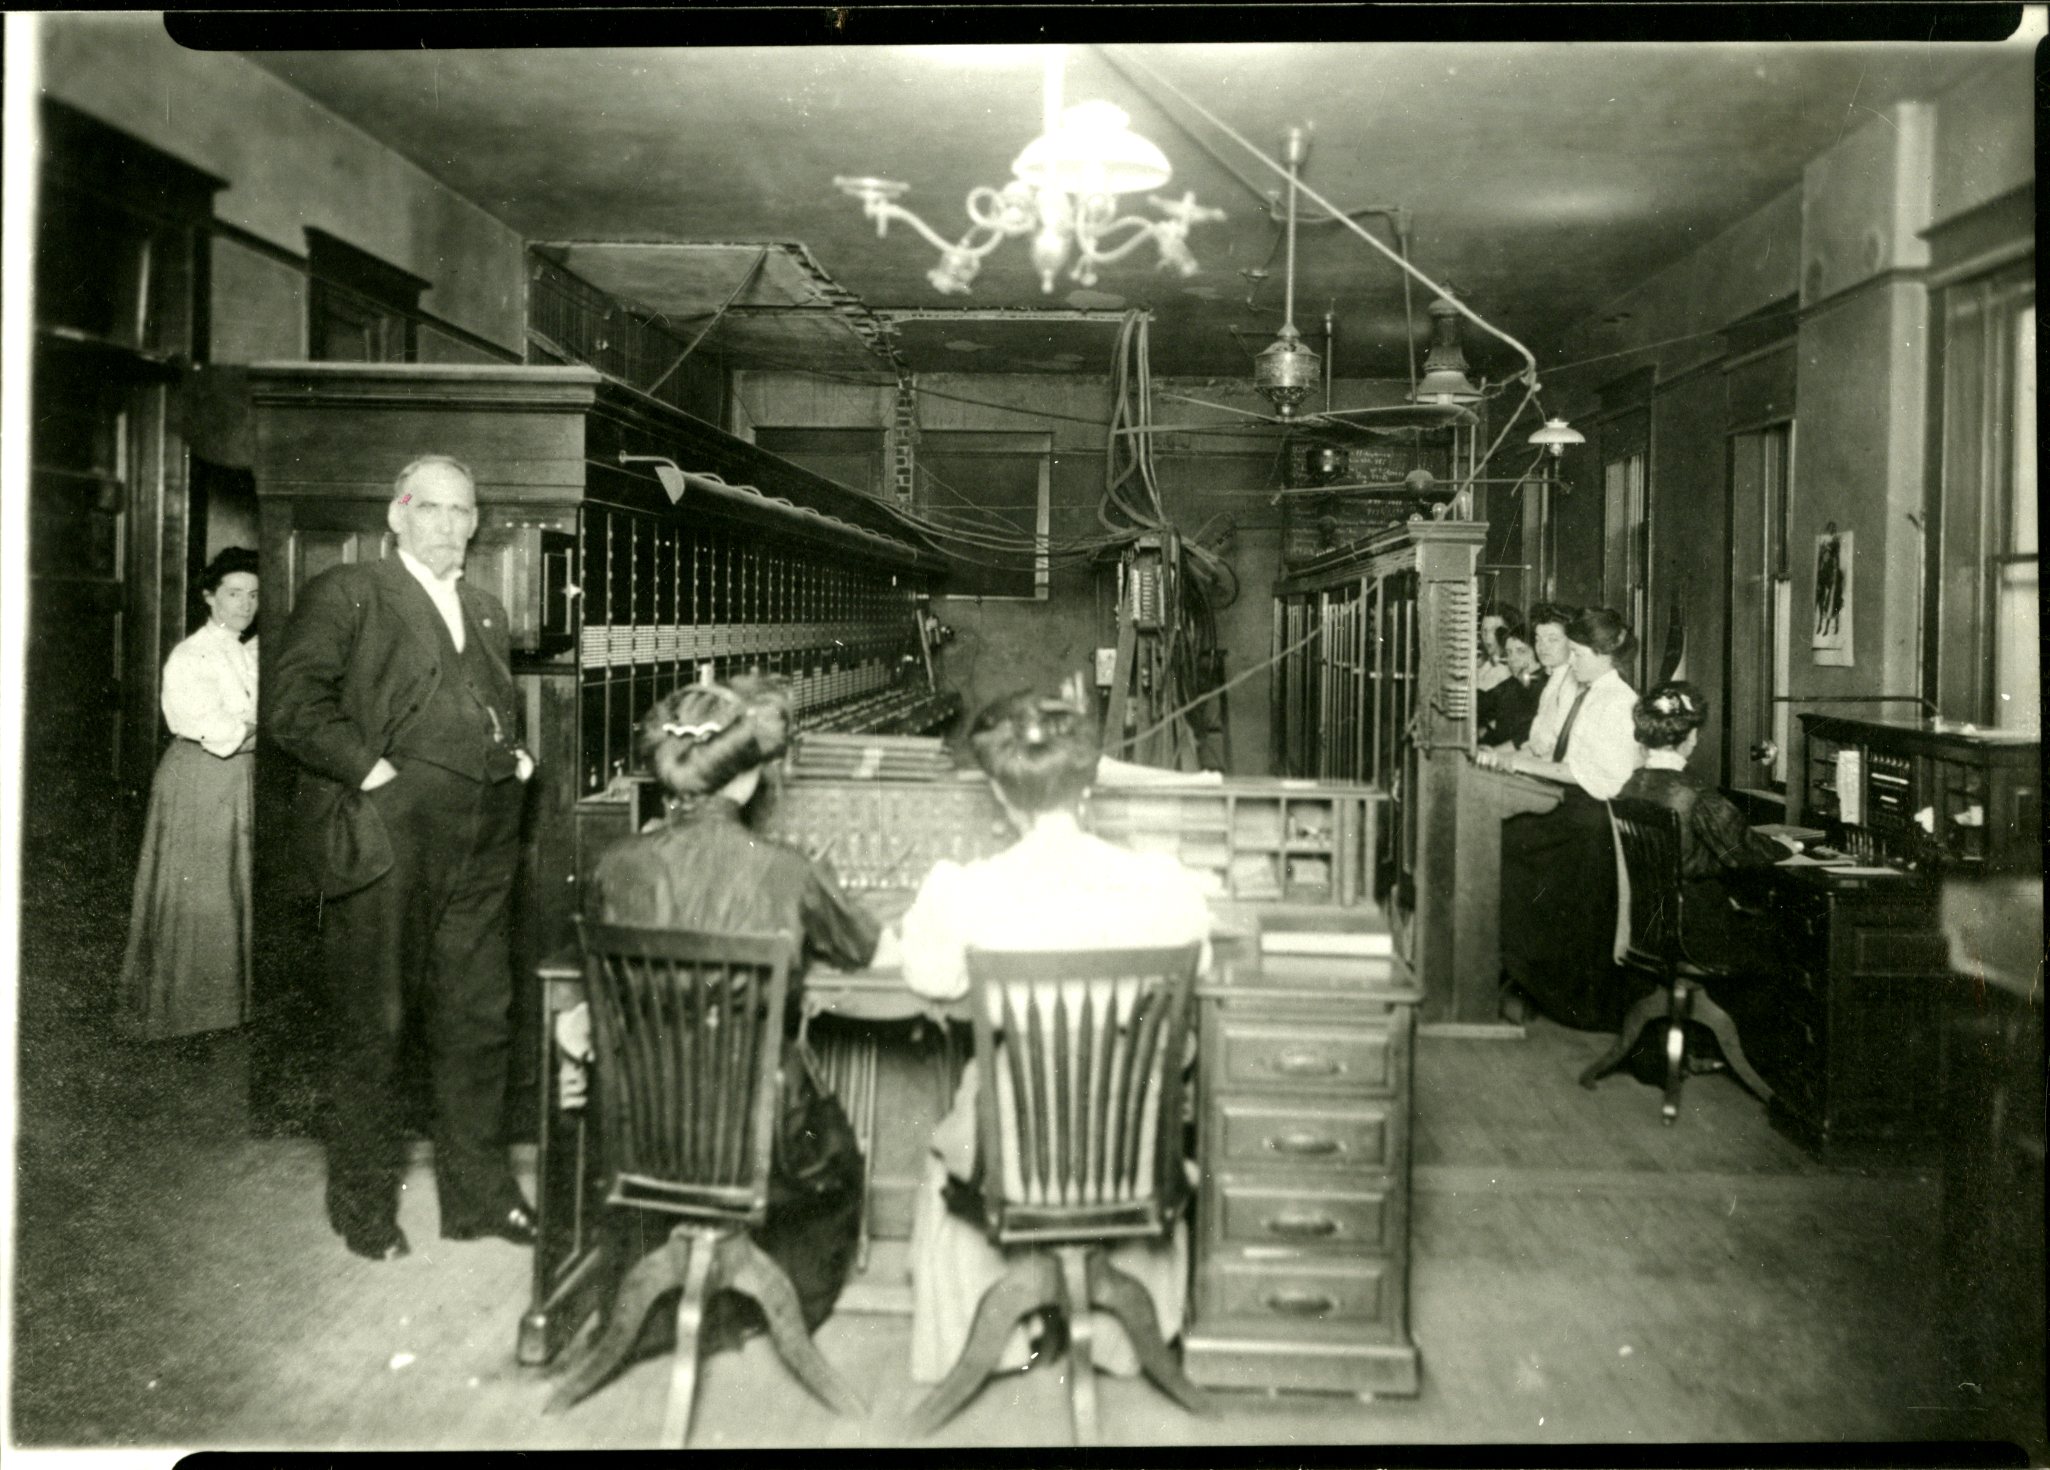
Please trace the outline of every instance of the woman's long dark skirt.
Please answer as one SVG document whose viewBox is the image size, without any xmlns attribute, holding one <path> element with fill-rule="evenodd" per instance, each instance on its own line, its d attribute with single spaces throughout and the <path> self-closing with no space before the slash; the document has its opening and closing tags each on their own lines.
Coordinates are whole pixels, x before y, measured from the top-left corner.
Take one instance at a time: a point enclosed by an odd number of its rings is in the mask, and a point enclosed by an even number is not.
<svg viewBox="0 0 2050 1470">
<path fill-rule="evenodd" d="M 1552 1019 L 1578 1029 L 1614 1031 L 1644 985 L 1618 969 L 1613 960 L 1618 901 L 1615 848 L 1605 804 L 1570 786 L 1559 807 L 1548 813 L 1519 815 L 1505 820 L 1502 827 L 1500 932 L 1504 973 Z"/>
<path fill-rule="evenodd" d="M 772 1154 L 766 1223 L 751 1233 L 756 1244 L 782 1267 L 795 1289 L 807 1331 L 815 1331 L 830 1315 L 854 1265 L 863 1208 L 863 1155 L 839 1099 L 817 1085 L 795 1042 L 786 1042 L 779 1118 Z M 734 1347 L 767 1328 L 760 1310 L 749 1298 L 723 1291 L 705 1306 L 700 1348 L 706 1355 Z M 667 1297 L 650 1311 L 637 1346 L 637 1356 L 673 1348 L 675 1328 L 673 1298 Z M 667 1236 L 657 1215 L 620 1211 L 643 1218 L 616 1222 L 640 1245 L 619 1252 L 621 1270 L 644 1249 L 657 1248 Z"/>
</svg>

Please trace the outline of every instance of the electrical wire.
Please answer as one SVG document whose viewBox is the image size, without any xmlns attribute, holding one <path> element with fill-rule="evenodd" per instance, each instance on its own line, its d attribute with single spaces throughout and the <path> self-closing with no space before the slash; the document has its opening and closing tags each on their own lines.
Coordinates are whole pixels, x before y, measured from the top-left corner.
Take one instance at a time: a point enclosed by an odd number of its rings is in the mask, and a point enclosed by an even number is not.
<svg viewBox="0 0 2050 1470">
<path fill-rule="evenodd" d="M 1266 659 L 1171 711 L 1153 724 L 1120 741 L 1118 749 L 1126 749 L 1153 735 L 1205 703 L 1264 671 L 1268 670 L 1322 635 L 1324 628 L 1320 623 L 1303 637 Z"/>
</svg>

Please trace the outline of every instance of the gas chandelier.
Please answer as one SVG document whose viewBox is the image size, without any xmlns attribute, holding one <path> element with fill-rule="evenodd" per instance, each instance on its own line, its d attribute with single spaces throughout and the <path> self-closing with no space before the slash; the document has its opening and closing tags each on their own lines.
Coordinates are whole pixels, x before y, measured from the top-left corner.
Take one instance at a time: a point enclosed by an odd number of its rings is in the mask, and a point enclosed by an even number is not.
<svg viewBox="0 0 2050 1470">
<path fill-rule="evenodd" d="M 1025 146 L 1013 164 L 1014 178 L 1000 189 L 978 185 L 965 201 L 972 227 L 956 242 L 950 242 L 896 201 L 910 189 L 907 183 L 871 177 L 836 176 L 835 186 L 860 201 L 882 238 L 893 219 L 908 224 L 942 253 L 927 279 L 942 294 L 967 294 L 984 258 L 1005 240 L 1032 236 L 1031 258 L 1046 293 L 1052 292 L 1057 274 L 1074 257 L 1069 278 L 1084 288 L 1097 284 L 1097 266 L 1121 260 L 1149 238 L 1157 245 L 1160 266 L 1190 277 L 1199 269 L 1186 241 L 1193 224 L 1224 220 L 1224 211 L 1197 204 L 1192 191 L 1175 200 L 1148 195 L 1160 219 L 1118 214 L 1120 196 L 1164 187 L 1173 172 L 1160 148 L 1130 130 L 1128 115 L 1107 101 L 1062 107 L 1065 47 L 1048 47 L 1043 88 L 1044 132 Z"/>
</svg>

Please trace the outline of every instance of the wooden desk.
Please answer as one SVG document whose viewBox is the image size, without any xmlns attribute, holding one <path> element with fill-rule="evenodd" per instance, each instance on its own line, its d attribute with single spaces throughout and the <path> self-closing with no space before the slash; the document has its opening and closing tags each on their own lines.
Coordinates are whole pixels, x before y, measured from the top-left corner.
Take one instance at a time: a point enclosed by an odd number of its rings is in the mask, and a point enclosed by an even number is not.
<svg viewBox="0 0 2050 1470">
<path fill-rule="evenodd" d="M 1299 968 L 1286 979 L 1261 975 L 1255 929 L 1245 910 L 1214 908 L 1213 966 L 1197 990 L 1199 1195 L 1191 1226 L 1191 1266 L 1196 1283 L 1186 1330 L 1193 1373 L 1215 1386 L 1414 1393 L 1419 1358 L 1408 1332 L 1408 1200 L 1414 986 L 1399 965 L 1393 978 L 1373 979 L 1359 963 L 1334 960 L 1328 974 Z M 536 969 L 545 1009 L 537 1199 L 539 1219 L 531 1301 L 519 1324 L 517 1361 L 536 1366 L 550 1362 L 597 1306 L 605 1268 L 598 1245 L 595 1139 L 582 1109 L 560 1108 L 553 1018 L 584 1000 L 581 963 L 573 952 L 553 955 Z M 932 1024 L 936 1035 L 969 1016 L 967 1000 L 937 1005 L 907 990 L 896 968 L 850 973 L 817 970 L 806 977 L 802 1024 L 827 1016 L 871 1025 Z M 1361 917 L 1325 911 L 1294 922 L 1358 928 Z M 942 1108 L 950 1101 L 954 1070 L 950 1053 L 939 1077 Z M 873 1091 L 849 1111 L 874 1110 Z"/>
<path fill-rule="evenodd" d="M 1825 1158 L 1845 1148 L 1875 1152 L 1891 1161 L 1925 1152 L 1936 1130 L 1941 1081 L 1942 1003 L 1950 964 L 1937 912 L 1938 886 L 1926 876 L 1908 873 L 1845 873 L 1822 867 L 1778 867 L 1759 871 L 1748 880 L 1760 889 L 1782 937 L 1783 968 L 1760 985 L 1730 991 L 1729 1007 L 1738 1021 L 1746 1053 L 1777 1093 L 1770 1113 L 1776 1126 Z"/>
</svg>

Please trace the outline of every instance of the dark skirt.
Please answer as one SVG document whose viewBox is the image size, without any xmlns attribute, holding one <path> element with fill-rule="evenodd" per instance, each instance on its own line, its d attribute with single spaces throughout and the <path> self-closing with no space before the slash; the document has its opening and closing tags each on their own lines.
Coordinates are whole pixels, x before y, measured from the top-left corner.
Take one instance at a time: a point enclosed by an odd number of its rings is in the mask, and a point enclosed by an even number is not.
<svg viewBox="0 0 2050 1470">
<path fill-rule="evenodd" d="M 1767 914 L 1740 909 L 1732 903 L 1729 888 L 1719 876 L 1687 880 L 1684 885 L 1682 942 L 1687 958 L 1702 966 L 1733 971 L 1732 979 L 1755 983 L 1777 974 L 1784 964 L 1784 940 L 1778 927 Z"/>
<path fill-rule="evenodd" d="M 1613 963 L 1618 901 L 1615 848 L 1605 804 L 1570 786 L 1559 807 L 1548 813 L 1517 815 L 1502 825 L 1500 933 L 1504 973 L 1552 1019 L 1578 1029 L 1616 1031 L 1629 1006 L 1647 986 Z"/>
<path fill-rule="evenodd" d="M 818 1085 L 796 1041 L 785 1042 L 781 1110 L 772 1151 L 767 1218 L 752 1234 L 756 1244 L 782 1267 L 795 1290 L 807 1331 L 814 1331 L 829 1318 L 854 1265 L 864 1204 L 863 1161 L 855 1135 L 838 1099 Z M 732 1292 L 722 1292 L 705 1306 L 700 1349 L 708 1354 L 735 1347 L 767 1328 L 760 1310 L 751 1300 Z M 645 1322 L 637 1354 L 670 1350 L 674 1343 L 674 1313 L 658 1303 Z M 639 1222 L 643 1247 L 659 1246 L 660 1238 L 648 1238 L 644 1221 Z"/>
</svg>

